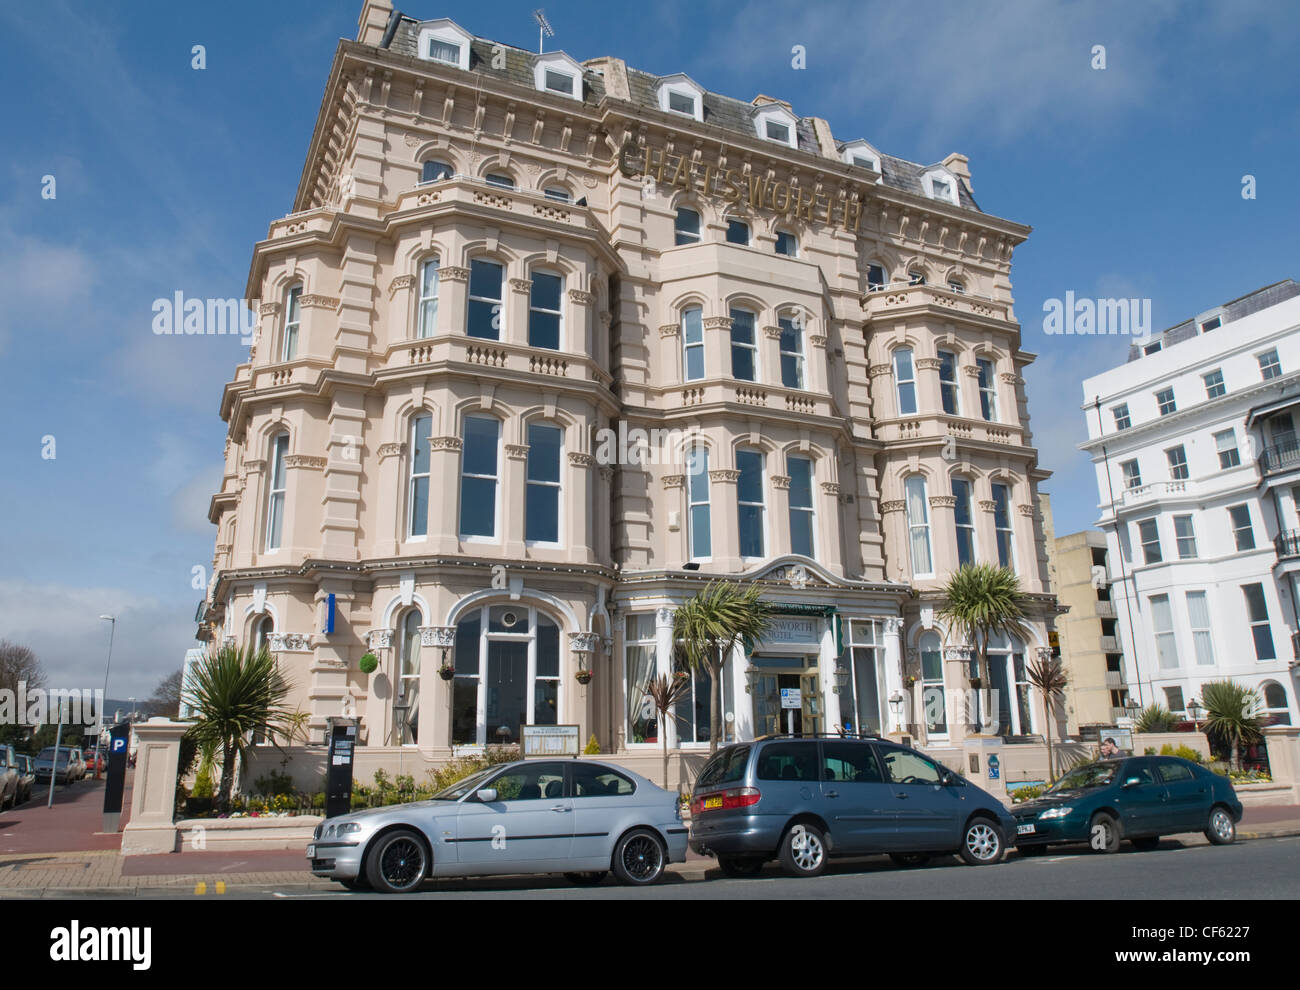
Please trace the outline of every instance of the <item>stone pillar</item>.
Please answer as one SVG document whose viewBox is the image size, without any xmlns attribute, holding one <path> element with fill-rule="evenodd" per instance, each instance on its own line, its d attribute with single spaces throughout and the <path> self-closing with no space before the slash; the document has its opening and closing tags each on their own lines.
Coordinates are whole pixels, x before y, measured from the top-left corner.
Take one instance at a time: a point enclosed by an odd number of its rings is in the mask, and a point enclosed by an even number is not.
<svg viewBox="0 0 1300 990">
<path fill-rule="evenodd" d="M 762 384 L 783 387 L 780 356 L 780 340 L 781 328 L 777 326 L 764 326 L 760 336 L 757 330 L 755 343 L 759 352 L 757 374 L 758 380 L 757 384 Z"/>
<path fill-rule="evenodd" d="M 947 714 L 950 742 L 960 745 L 969 734 L 980 734 L 981 727 L 970 728 L 974 718 L 974 701 L 968 688 L 970 664 L 973 654 L 972 647 L 964 645 L 942 647 Z M 981 718 L 987 718 L 981 699 Z M 956 685 L 956 691 L 949 691 L 950 685 Z M 960 704 L 951 704 L 956 699 Z"/>
<path fill-rule="evenodd" d="M 1300 726 L 1274 725 L 1263 728 L 1263 733 L 1268 755 L 1270 770 L 1274 783 L 1288 785 L 1290 789 L 1289 803 L 1300 805 Z"/>
<path fill-rule="evenodd" d="M 766 548 L 766 556 L 774 557 L 792 553 L 792 539 L 789 527 L 789 491 L 791 478 L 785 474 L 774 473 L 770 475 L 771 491 L 770 521 L 776 525 L 768 525 L 768 534 L 772 545 Z M 816 481 L 813 481 L 814 505 L 816 509 Z M 814 526 L 820 516 L 815 511 Z M 814 547 L 815 551 L 822 549 L 818 542 Z"/>
<path fill-rule="evenodd" d="M 420 626 L 421 642 L 420 673 L 419 734 L 418 744 L 421 750 L 449 750 L 451 735 L 451 710 L 454 679 L 444 680 L 439 673 L 445 657 L 447 663 L 454 665 L 456 626 Z"/>
<path fill-rule="evenodd" d="M 459 436 L 432 436 L 430 440 L 429 540 L 431 551 L 439 553 L 455 553 L 459 546 L 459 497 L 460 459 L 463 443 Z"/>
<path fill-rule="evenodd" d="M 138 741 L 137 760 L 132 792 L 131 817 L 122 834 L 121 855 L 168 853 L 177 851 L 178 832 L 174 822 L 176 786 L 181 738 L 193 723 L 189 722 L 174 722 L 166 718 L 156 717 L 133 728 Z"/>
<path fill-rule="evenodd" d="M 510 342 L 522 345 L 528 345 L 528 324 L 530 297 L 532 283 L 531 279 L 509 278 L 507 282 L 507 292 L 503 301 L 503 325 L 499 339 L 504 342 Z"/>
<path fill-rule="evenodd" d="M 737 489 L 740 473 L 737 469 L 721 468 L 709 471 L 710 485 L 710 512 L 713 539 L 712 556 L 714 567 L 721 572 L 736 573 L 742 570 L 738 528 Z"/>
<path fill-rule="evenodd" d="M 517 559 L 525 556 L 526 519 L 525 514 L 526 472 L 528 445 L 522 444 L 504 443 L 505 456 L 500 483 L 502 487 L 501 516 L 498 520 L 501 541 L 506 556 Z"/>
<path fill-rule="evenodd" d="M 814 526 L 817 531 L 815 550 L 818 561 L 834 574 L 844 575 L 842 531 L 840 504 L 841 489 L 839 482 L 826 480 L 814 484 L 813 496 L 815 508 Z"/>
<path fill-rule="evenodd" d="M 562 537 L 569 548 L 569 558 L 588 563 L 595 562 L 595 535 L 593 531 L 594 517 L 590 510 L 592 503 L 590 493 L 593 482 L 594 455 L 572 450 L 567 455 L 571 485 L 566 495 L 566 521 Z"/>
<path fill-rule="evenodd" d="M 703 335 L 705 351 L 705 379 L 727 378 L 731 377 L 731 321 L 729 315 L 720 317 L 707 317 L 703 319 Z"/>
<path fill-rule="evenodd" d="M 906 734 L 909 715 L 905 704 L 900 718 L 892 701 L 896 696 L 906 700 L 907 695 L 903 688 L 903 659 L 901 645 L 901 634 L 904 620 L 900 617 L 889 617 L 884 620 L 883 630 L 885 655 L 884 660 L 885 676 L 884 693 L 888 724 L 888 735 L 896 737 Z M 914 716 L 910 721 L 918 721 Z"/>
<path fill-rule="evenodd" d="M 439 305 L 438 326 L 440 331 L 453 334 L 464 333 L 467 327 L 469 268 L 454 266 L 439 267 Z"/>
</svg>

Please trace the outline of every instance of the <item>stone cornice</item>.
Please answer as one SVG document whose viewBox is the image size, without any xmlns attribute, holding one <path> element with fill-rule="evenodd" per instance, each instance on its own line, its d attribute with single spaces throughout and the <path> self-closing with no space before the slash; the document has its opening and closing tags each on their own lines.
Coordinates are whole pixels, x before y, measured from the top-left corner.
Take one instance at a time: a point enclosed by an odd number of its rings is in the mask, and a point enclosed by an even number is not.
<svg viewBox="0 0 1300 990">
<path fill-rule="evenodd" d="M 285 456 L 285 467 L 292 468 L 325 469 L 329 461 L 326 457 L 301 454 L 291 454 Z"/>
<path fill-rule="evenodd" d="M 439 279 L 444 281 L 459 282 L 467 282 L 469 275 L 469 269 L 464 267 L 450 266 L 439 268 Z"/>
<path fill-rule="evenodd" d="M 336 297 L 329 297 L 324 295 L 312 294 L 310 295 L 302 295 L 299 300 L 300 306 L 305 309 L 311 308 L 332 309 L 336 309 L 339 305 L 340 299 Z"/>
<path fill-rule="evenodd" d="M 575 304 L 584 305 L 591 305 L 595 300 L 595 294 L 577 289 L 570 289 L 567 293 L 569 300 Z"/>
<path fill-rule="evenodd" d="M 388 289 L 388 294 L 391 299 L 397 290 L 413 288 L 415 282 L 415 275 L 406 274 L 397 276 L 392 279 Z"/>
<path fill-rule="evenodd" d="M 740 476 L 740 471 L 733 469 L 718 469 L 709 471 L 709 476 L 711 481 L 722 483 L 737 483 Z"/>
<path fill-rule="evenodd" d="M 435 451 L 452 451 L 457 452 L 461 451 L 463 444 L 461 437 L 450 436 L 430 437 L 431 449 Z"/>
<path fill-rule="evenodd" d="M 659 334 L 661 338 L 665 338 L 679 335 L 681 329 L 679 324 L 667 324 L 659 327 Z"/>
<path fill-rule="evenodd" d="M 792 479 L 788 476 L 778 475 L 772 475 L 770 479 L 773 487 L 780 490 L 788 490 Z"/>
<path fill-rule="evenodd" d="M 400 456 L 404 454 L 406 449 L 406 442 L 394 442 L 382 444 L 378 447 L 378 454 L 381 460 L 394 456 Z"/>
<path fill-rule="evenodd" d="M 579 452 L 568 452 L 568 459 L 570 464 L 579 467 L 588 467 L 593 466 L 596 462 L 596 458 L 591 453 Z"/>
</svg>

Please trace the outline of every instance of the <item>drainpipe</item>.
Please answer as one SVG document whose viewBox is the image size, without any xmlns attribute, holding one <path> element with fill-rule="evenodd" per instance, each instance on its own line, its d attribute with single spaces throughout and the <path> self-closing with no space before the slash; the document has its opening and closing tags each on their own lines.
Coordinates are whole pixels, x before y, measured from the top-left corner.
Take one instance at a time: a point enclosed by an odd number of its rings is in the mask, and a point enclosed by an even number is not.
<svg viewBox="0 0 1300 990">
<path fill-rule="evenodd" d="M 1129 579 L 1125 566 L 1116 505 L 1107 450 L 1104 441 L 1101 448 L 1107 481 L 1107 489 L 1111 496 L 1113 522 L 1117 543 L 1117 554 L 1120 570 L 1121 584 L 1126 585 Z M 1132 614 L 1133 604 L 1136 600 L 1136 579 L 1133 575 L 1131 596 L 1126 592 L 1126 612 L 1130 634 L 1130 641 L 1134 654 L 1134 675 L 1139 697 L 1139 707 L 1145 707 L 1140 674 L 1140 665 L 1137 660 L 1138 648 L 1135 635 Z M 1099 437 L 1103 436 L 1103 426 L 1100 410 L 1100 397 L 1095 395 L 1093 405 L 1098 417 Z"/>
</svg>

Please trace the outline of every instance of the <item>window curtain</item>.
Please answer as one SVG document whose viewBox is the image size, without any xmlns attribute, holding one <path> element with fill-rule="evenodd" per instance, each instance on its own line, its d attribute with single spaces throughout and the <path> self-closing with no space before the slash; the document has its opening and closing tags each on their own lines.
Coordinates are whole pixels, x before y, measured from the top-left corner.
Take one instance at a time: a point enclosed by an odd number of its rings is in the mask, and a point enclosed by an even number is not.
<svg viewBox="0 0 1300 990">
<path fill-rule="evenodd" d="M 911 546 L 912 565 L 914 574 L 929 574 L 932 570 L 928 532 L 927 510 L 924 479 L 912 478 L 906 482 L 906 509 L 908 517 Z"/>
<path fill-rule="evenodd" d="M 628 645 L 627 650 L 627 720 L 630 736 L 627 742 L 643 742 L 657 736 L 656 714 L 647 694 L 648 686 L 655 673 L 655 650 L 654 646 Z"/>
</svg>

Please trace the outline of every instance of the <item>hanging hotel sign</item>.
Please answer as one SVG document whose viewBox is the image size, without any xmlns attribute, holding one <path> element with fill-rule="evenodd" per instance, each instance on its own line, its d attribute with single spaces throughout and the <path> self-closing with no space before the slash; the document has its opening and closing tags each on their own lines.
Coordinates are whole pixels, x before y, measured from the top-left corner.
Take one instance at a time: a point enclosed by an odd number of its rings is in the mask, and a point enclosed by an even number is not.
<svg viewBox="0 0 1300 990">
<path fill-rule="evenodd" d="M 672 156 L 662 147 L 639 148 L 635 141 L 628 139 L 622 147 L 619 159 L 620 172 L 626 177 L 652 179 L 657 186 L 679 187 L 731 205 L 745 204 L 750 210 L 769 212 L 791 219 L 828 225 L 835 224 L 847 231 L 858 232 L 864 203 L 858 196 L 829 196 L 801 186 L 773 180 L 735 168 L 723 168 L 715 161 L 702 161 L 698 166 L 684 155 Z"/>
</svg>

